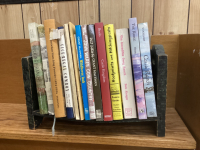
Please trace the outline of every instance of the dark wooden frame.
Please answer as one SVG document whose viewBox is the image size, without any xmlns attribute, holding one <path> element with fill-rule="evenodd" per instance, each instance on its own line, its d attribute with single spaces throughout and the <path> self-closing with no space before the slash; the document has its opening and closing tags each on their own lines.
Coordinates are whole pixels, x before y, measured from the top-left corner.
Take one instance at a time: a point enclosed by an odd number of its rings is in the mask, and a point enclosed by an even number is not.
<svg viewBox="0 0 200 150">
<path fill-rule="evenodd" d="M 71 0 L 0 0 L 0 5 L 13 4 L 19 4 L 30 3 L 34 3 L 47 2 L 51 2 L 66 1 L 73 1 Z"/>
</svg>

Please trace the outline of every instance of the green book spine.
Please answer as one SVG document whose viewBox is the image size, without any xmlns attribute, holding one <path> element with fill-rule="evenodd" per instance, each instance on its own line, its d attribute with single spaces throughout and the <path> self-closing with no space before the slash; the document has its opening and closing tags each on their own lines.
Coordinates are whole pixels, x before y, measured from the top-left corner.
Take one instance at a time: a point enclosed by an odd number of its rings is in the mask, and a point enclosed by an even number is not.
<svg viewBox="0 0 200 150">
<path fill-rule="evenodd" d="M 34 71 L 36 83 L 38 99 L 40 114 L 48 114 L 48 110 L 47 99 L 45 89 L 45 85 L 43 72 L 42 61 L 41 54 L 40 45 L 37 28 L 38 25 L 35 23 L 29 23 L 28 26 L 30 40 L 32 56 L 33 60 Z"/>
</svg>

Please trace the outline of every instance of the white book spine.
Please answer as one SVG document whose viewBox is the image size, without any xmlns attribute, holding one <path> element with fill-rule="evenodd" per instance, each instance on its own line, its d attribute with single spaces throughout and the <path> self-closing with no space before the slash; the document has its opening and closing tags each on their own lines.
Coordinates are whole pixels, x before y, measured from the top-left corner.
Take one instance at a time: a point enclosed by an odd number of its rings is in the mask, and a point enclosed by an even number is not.
<svg viewBox="0 0 200 150">
<path fill-rule="evenodd" d="M 135 99 L 134 87 L 133 83 L 133 79 L 131 63 L 130 49 L 129 38 L 128 29 L 126 28 L 122 29 L 117 29 L 116 32 L 117 47 L 119 66 L 120 76 L 121 84 L 121 88 L 123 104 L 124 118 L 126 119 L 137 118 L 136 108 Z"/>
<path fill-rule="evenodd" d="M 73 109 L 72 93 L 71 86 L 69 71 L 68 60 L 68 58 L 66 50 L 66 46 L 64 34 L 64 29 L 59 29 L 60 31 L 59 48 L 60 52 L 61 64 L 63 80 L 63 85 L 64 89 L 65 97 L 67 112 L 67 117 L 70 118 L 74 118 L 73 115 L 73 110 L 69 112 L 71 113 L 69 114 L 68 110 L 71 109 L 69 110 Z M 69 117 L 70 116 L 72 117 Z"/>
</svg>

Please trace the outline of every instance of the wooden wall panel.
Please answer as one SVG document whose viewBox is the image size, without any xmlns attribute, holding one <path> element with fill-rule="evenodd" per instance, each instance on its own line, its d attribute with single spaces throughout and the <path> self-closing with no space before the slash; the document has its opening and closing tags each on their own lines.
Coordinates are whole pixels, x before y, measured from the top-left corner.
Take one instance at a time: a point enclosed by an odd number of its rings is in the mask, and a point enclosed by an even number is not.
<svg viewBox="0 0 200 150">
<path fill-rule="evenodd" d="M 0 5 L 0 39 L 23 39 L 24 37 L 23 24 L 22 17 L 21 4 L 16 4 L 18 5 Z"/>
<path fill-rule="evenodd" d="M 56 19 L 56 21 L 62 24 L 68 23 L 69 21 L 75 24 L 79 24 L 78 6 L 78 2 L 77 0 L 75 1 L 70 1 L 58 2 L 40 3 L 41 9 L 41 16 L 42 22 L 47 19 Z"/>
<path fill-rule="evenodd" d="M 99 13 L 98 0 L 79 0 L 79 4 L 80 18 L 80 23 L 81 25 L 86 24 L 93 24 L 99 22 Z"/>
<path fill-rule="evenodd" d="M 154 15 L 154 29 L 153 34 L 155 35 L 159 35 L 178 34 L 187 34 L 188 15 L 189 0 L 155 0 Z"/>
<path fill-rule="evenodd" d="M 25 38 L 28 39 L 29 39 L 28 27 L 28 23 L 35 22 L 39 24 L 41 23 L 40 12 L 40 7 L 39 3 L 35 3 L 31 4 L 22 4 L 22 8 L 23 16 L 24 26 Z"/>
<path fill-rule="evenodd" d="M 138 24 L 139 23 L 148 22 L 148 26 L 150 34 L 152 35 L 153 33 L 152 34 L 153 28 L 153 12 L 154 0 L 132 0 L 132 17 L 137 17 Z"/>
<path fill-rule="evenodd" d="M 104 23 L 105 24 L 114 24 L 115 29 L 122 28 L 127 28 L 128 26 L 128 19 L 131 18 L 131 0 L 100 0 L 100 21 Z"/>
<path fill-rule="evenodd" d="M 190 6 L 189 19 L 188 30 L 188 34 L 195 33 L 200 33 L 200 0 L 191 0 L 190 2 Z"/>
</svg>

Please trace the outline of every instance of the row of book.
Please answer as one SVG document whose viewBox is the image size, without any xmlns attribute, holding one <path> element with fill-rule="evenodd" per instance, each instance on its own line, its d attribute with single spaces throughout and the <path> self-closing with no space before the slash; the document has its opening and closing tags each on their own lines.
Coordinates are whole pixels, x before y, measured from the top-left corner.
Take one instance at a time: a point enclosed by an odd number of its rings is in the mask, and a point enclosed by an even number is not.
<svg viewBox="0 0 200 150">
<path fill-rule="evenodd" d="M 114 30 L 114 24 L 109 24 L 104 26 L 102 22 L 88 25 L 74 25 L 70 22 L 67 24 L 61 25 L 53 19 L 45 20 L 43 25 L 39 25 L 35 23 L 29 23 L 28 25 L 31 47 L 34 70 L 37 90 L 39 107 L 40 113 L 54 115 L 59 118 L 60 117 L 74 118 L 77 120 L 90 120 L 95 119 L 98 121 L 109 121 L 135 118 L 142 119 L 147 119 L 147 117 L 157 117 L 156 103 L 154 90 L 149 39 L 148 24 L 144 23 L 137 24 L 137 18 L 129 18 L 129 28 L 118 29 Z M 28 57 L 22 59 L 28 60 Z"/>
</svg>

